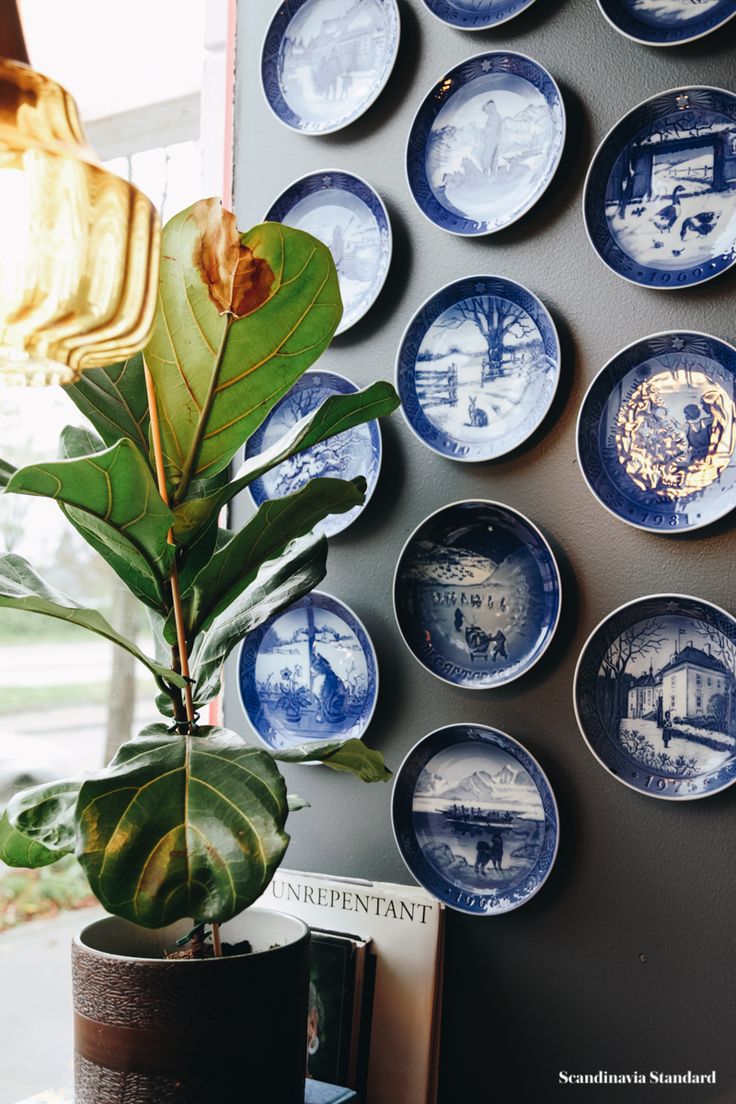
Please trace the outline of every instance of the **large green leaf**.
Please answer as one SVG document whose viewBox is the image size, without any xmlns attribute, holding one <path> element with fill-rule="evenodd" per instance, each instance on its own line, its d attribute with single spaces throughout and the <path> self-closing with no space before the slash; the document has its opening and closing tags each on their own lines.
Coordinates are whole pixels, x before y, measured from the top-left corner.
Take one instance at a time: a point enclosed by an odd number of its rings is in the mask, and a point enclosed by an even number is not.
<svg viewBox="0 0 736 1104">
<path fill-rule="evenodd" d="M 282 751 L 272 753 L 274 758 L 280 761 L 291 763 L 303 763 L 320 762 L 335 770 L 350 772 L 365 782 L 384 782 L 390 780 L 391 772 L 386 766 L 381 753 L 368 747 L 360 740 L 352 738 L 342 742 L 334 741 L 318 742 L 291 747 Z"/>
<path fill-rule="evenodd" d="M 328 248 L 306 233 L 275 223 L 263 224 L 239 236 L 232 213 L 225 212 L 215 200 L 205 200 L 180 213 L 164 227 L 159 301 L 153 335 L 143 355 L 155 381 L 167 475 L 174 492 L 174 505 L 184 501 L 190 481 L 222 471 L 276 403 L 328 346 L 343 313 L 335 266 Z"/>
<path fill-rule="evenodd" d="M 239 736 L 224 729 L 203 727 L 194 736 L 171 736 L 163 725 L 152 725 L 120 750 L 108 769 L 83 782 L 77 806 L 77 854 L 96 896 L 107 910 L 145 927 L 157 927 L 188 917 L 196 923 L 225 921 L 252 903 L 264 892 L 290 840 L 284 829 L 288 811 L 285 783 L 268 752 L 245 744 Z"/>
<path fill-rule="evenodd" d="M 68 596 L 52 587 L 38 576 L 28 562 L 16 554 L 0 555 L 0 607 L 19 609 L 76 624 L 109 640 L 123 648 L 145 665 L 159 682 L 163 680 L 179 687 L 185 686 L 185 680 L 177 673 L 144 654 L 135 644 L 118 633 L 97 610 L 82 607 Z"/>
<path fill-rule="evenodd" d="M 79 792 L 79 781 L 64 780 L 38 785 L 19 792 L 11 800 L 5 812 L 4 827 L 0 822 L 0 857 L 11 866 L 46 866 L 75 849 L 74 810 Z"/>
<path fill-rule="evenodd" d="M 106 445 L 111 446 L 124 437 L 132 441 L 146 458 L 149 453 L 149 414 L 142 354 L 138 353 L 125 361 L 108 367 L 85 370 L 78 381 L 64 388 L 69 397 L 95 428 Z"/>
<path fill-rule="evenodd" d="M 63 856 L 64 852 L 55 852 L 25 835 L 11 825 L 6 812 L 0 818 L 0 861 L 11 867 L 32 868 L 37 868 L 50 865 L 56 862 Z"/>
<path fill-rule="evenodd" d="M 175 531 L 178 539 L 186 541 L 189 533 L 229 502 L 239 493 L 276 466 L 294 455 L 355 426 L 389 414 L 398 406 L 400 400 L 391 384 L 380 381 L 354 394 L 332 396 L 325 400 L 317 410 L 306 416 L 293 426 L 286 435 L 268 449 L 246 461 L 241 467 L 233 480 L 209 495 L 194 497 L 192 486 L 189 498 L 175 509 Z"/>
</svg>

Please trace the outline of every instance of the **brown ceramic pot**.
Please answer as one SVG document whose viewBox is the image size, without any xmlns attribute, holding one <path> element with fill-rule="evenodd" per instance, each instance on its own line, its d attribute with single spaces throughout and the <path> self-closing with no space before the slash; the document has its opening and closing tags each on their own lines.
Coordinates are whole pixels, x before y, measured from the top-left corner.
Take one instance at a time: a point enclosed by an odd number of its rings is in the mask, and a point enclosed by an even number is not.
<svg viewBox="0 0 736 1104">
<path fill-rule="evenodd" d="M 266 1104 L 304 1104 L 309 928 L 299 919 L 262 909 L 250 909 L 221 927 L 223 942 L 237 943 L 247 938 L 253 949 L 252 954 L 205 960 L 166 960 L 165 953 L 187 929 L 187 924 L 150 931 L 111 916 L 88 925 L 74 940 L 72 954 L 75 1028 L 75 1104 Z"/>
</svg>

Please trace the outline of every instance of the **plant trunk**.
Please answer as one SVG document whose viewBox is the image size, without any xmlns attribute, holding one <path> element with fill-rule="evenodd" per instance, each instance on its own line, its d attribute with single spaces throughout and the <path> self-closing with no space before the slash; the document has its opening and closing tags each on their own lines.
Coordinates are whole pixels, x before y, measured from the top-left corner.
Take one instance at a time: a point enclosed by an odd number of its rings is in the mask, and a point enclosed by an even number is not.
<svg viewBox="0 0 736 1104">
<path fill-rule="evenodd" d="M 107 733 L 104 763 L 109 763 L 121 745 L 130 740 L 134 720 L 136 697 L 136 660 L 128 651 L 113 645 L 113 656 L 107 720 Z M 138 609 L 136 600 L 128 590 L 121 587 L 116 593 L 114 625 L 123 635 L 135 643 L 138 627 Z"/>
</svg>

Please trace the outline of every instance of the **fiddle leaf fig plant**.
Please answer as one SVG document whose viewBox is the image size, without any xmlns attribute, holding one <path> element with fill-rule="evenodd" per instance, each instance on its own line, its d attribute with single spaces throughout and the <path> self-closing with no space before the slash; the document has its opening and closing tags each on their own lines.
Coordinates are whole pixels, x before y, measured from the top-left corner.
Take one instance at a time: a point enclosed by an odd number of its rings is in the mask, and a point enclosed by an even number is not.
<svg viewBox="0 0 736 1104">
<path fill-rule="evenodd" d="M 297 453 L 349 428 L 392 412 L 399 400 L 389 383 L 377 383 L 355 394 L 332 396 L 277 442 L 231 475 L 233 460 L 276 404 L 330 344 L 342 313 L 336 270 L 329 249 L 306 233 L 277 224 L 263 224 L 241 235 L 232 216 L 215 200 L 203 200 L 175 217 L 163 230 L 159 299 L 153 332 L 145 351 L 114 367 L 89 370 L 66 391 L 89 425 L 64 429 L 55 459 L 17 469 L 0 459 L 0 492 L 53 498 L 73 527 L 107 563 L 147 611 L 153 642 L 152 656 L 118 633 L 103 615 L 53 588 L 19 555 L 0 556 L 0 606 L 70 621 L 130 651 L 153 675 L 161 719 L 121 747 L 110 764 L 95 774 L 30 788 L 14 797 L 0 820 L 0 860 L 14 866 L 44 866 L 74 852 L 105 909 L 148 928 L 190 917 L 195 925 L 224 922 L 254 902 L 265 889 L 288 847 L 287 816 L 307 803 L 288 793 L 277 763 L 318 761 L 371 783 L 390 777 L 381 755 L 357 740 L 313 742 L 278 754 L 248 744 L 236 733 L 197 722 L 200 711 L 219 693 L 222 664 L 242 637 L 310 591 L 325 576 L 326 541 L 313 530 L 326 516 L 351 510 L 364 501 L 365 479 L 316 478 L 284 498 L 265 502 L 237 533 L 222 526 L 222 510 L 253 481 Z"/>
</svg>

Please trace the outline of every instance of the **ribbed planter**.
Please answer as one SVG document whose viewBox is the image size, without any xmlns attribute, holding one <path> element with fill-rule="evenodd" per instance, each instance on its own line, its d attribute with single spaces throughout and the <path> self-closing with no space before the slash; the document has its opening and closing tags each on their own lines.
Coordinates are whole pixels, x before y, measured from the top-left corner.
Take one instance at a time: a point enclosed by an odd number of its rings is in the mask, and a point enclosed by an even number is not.
<svg viewBox="0 0 736 1104">
<path fill-rule="evenodd" d="M 74 940 L 72 953 L 75 1031 L 75 1104 L 226 1104 L 264 1104 L 266 1100 L 287 1104 L 304 1104 L 309 929 L 298 919 L 262 909 L 250 909 L 221 927 L 223 943 L 250 940 L 253 954 L 203 960 L 166 960 L 165 955 L 188 925 L 148 931 L 111 916 L 88 925 Z"/>
</svg>

